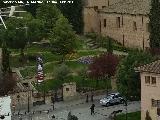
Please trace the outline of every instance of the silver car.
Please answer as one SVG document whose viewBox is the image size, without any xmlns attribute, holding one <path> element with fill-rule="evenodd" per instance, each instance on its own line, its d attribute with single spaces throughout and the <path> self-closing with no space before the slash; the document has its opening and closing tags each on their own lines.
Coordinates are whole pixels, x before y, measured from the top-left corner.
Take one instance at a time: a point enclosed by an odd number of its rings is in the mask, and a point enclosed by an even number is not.
<svg viewBox="0 0 160 120">
<path fill-rule="evenodd" d="M 124 98 L 118 93 L 114 93 L 110 94 L 106 97 L 100 100 L 100 104 L 103 106 L 108 106 L 116 104 L 120 104 L 125 102 Z"/>
</svg>

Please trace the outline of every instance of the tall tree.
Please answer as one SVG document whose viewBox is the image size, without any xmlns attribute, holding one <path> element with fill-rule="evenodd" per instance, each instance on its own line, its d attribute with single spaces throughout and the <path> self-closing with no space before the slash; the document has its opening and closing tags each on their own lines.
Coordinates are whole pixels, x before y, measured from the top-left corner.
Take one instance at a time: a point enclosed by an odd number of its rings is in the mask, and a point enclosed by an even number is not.
<svg viewBox="0 0 160 120">
<path fill-rule="evenodd" d="M 52 47 L 52 52 L 54 52 L 54 53 L 62 55 L 63 57 L 62 56 L 62 61 L 65 60 L 65 55 L 66 55 L 73 52 L 76 47 L 76 42 L 75 42 L 77 38 L 75 33 L 72 28 L 72 27 L 69 23 L 67 19 L 62 15 L 61 15 L 59 19 L 56 22 L 55 27 L 54 27 L 52 32 L 49 37 Z"/>
<path fill-rule="evenodd" d="M 83 31 L 83 17 L 82 13 L 83 7 L 83 0 L 71 0 L 74 2 L 72 3 L 67 3 L 69 2 L 63 3 L 63 4 L 59 2 L 61 0 L 56 0 L 58 1 L 58 5 L 57 3 L 59 9 L 60 9 L 63 14 L 69 21 L 73 26 L 73 29 L 78 33 L 82 33 Z"/>
<path fill-rule="evenodd" d="M 110 53 L 106 53 L 101 55 L 100 56 L 95 58 L 92 64 L 89 65 L 89 72 L 90 70 L 89 75 L 90 77 L 96 79 L 97 81 L 97 86 L 98 84 L 98 80 L 102 80 L 106 81 L 106 79 L 108 80 L 112 75 L 113 77 L 116 71 L 116 68 L 119 62 L 118 57 L 115 55 Z M 108 91 L 108 87 L 107 85 L 107 89 Z"/>
<path fill-rule="evenodd" d="M 28 28 L 28 34 L 27 38 L 29 42 L 38 41 L 42 40 L 43 36 L 42 31 L 43 33 L 44 25 L 43 21 L 42 21 L 38 19 L 31 19 L 33 20 L 29 21 L 27 26 Z"/>
<path fill-rule="evenodd" d="M 117 74 L 118 89 L 121 94 L 125 96 L 129 99 L 131 99 L 131 96 L 137 97 L 138 100 L 140 97 L 140 78 L 139 73 L 135 72 L 134 68 L 140 66 L 144 64 L 146 64 L 152 61 L 152 56 L 148 53 L 140 51 L 133 51 L 135 52 L 130 52 L 129 55 L 124 58 L 120 63 L 118 67 Z"/>
<path fill-rule="evenodd" d="M 23 51 L 25 47 L 25 46 L 27 43 L 27 37 L 25 32 L 25 28 L 24 28 L 26 23 L 23 19 L 11 18 L 9 18 L 6 22 L 7 28 L 5 38 L 5 42 L 6 40 L 7 46 L 9 46 L 11 48 L 20 49 L 21 51 L 21 55 L 24 56 L 24 52 Z"/>
<path fill-rule="evenodd" d="M 159 15 L 160 11 L 160 4 L 159 0 L 151 0 L 151 8 L 149 16 L 150 22 L 149 21 L 150 35 L 150 46 L 152 49 L 157 48 L 159 48 L 160 50 L 160 13 Z"/>
<path fill-rule="evenodd" d="M 52 4 L 43 3 L 45 4 L 41 4 L 37 9 L 36 14 L 37 19 L 39 19 L 43 21 L 44 25 L 44 32 L 43 30 L 44 37 L 48 38 L 49 33 L 52 31 L 55 26 L 56 22 L 61 14 L 60 10 L 54 5 Z"/>
</svg>

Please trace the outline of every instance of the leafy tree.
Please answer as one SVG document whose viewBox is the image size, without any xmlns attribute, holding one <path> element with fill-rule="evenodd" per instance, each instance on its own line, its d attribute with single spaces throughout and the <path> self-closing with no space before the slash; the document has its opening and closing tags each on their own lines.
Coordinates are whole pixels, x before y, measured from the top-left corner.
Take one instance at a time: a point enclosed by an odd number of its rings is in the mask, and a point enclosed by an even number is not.
<svg viewBox="0 0 160 120">
<path fill-rule="evenodd" d="M 104 80 L 111 77 L 112 75 L 113 77 L 116 71 L 116 68 L 118 64 L 119 61 L 117 56 L 113 54 L 109 53 L 107 53 L 100 55 L 101 56 L 95 58 L 92 64 L 89 65 L 89 72 L 90 70 L 89 75 L 90 77 L 95 79 L 97 80 L 97 84 L 98 86 L 98 81 L 100 80 Z M 107 92 L 108 90 L 108 85 L 107 87 Z"/>
<path fill-rule="evenodd" d="M 52 29 L 54 29 L 50 35 L 49 37 L 52 47 L 52 52 L 58 54 L 62 55 L 63 56 L 62 58 L 62 62 L 65 58 L 65 55 L 72 53 L 76 47 L 76 35 L 68 21 L 65 17 L 61 15 L 59 19 L 57 20 L 54 28 Z"/>
<path fill-rule="evenodd" d="M 64 81 L 66 77 L 67 77 L 70 72 L 70 70 L 67 65 L 63 64 L 61 64 L 61 65 L 55 68 L 54 71 L 54 77 L 55 79 Z"/>
<path fill-rule="evenodd" d="M 160 48 L 160 13 L 159 15 L 160 11 L 160 2 L 157 0 L 151 0 L 151 8 L 149 16 L 150 22 L 149 21 L 150 33 L 150 47 L 154 49 L 155 48 Z"/>
<path fill-rule="evenodd" d="M 0 92 L 0 96 L 2 96 L 7 95 L 9 91 L 13 91 L 14 86 L 15 88 L 16 83 L 15 78 L 14 78 L 12 73 L 10 72 L 8 72 L 2 75 L 4 76 L 0 79 L 2 80 L 0 83 L 1 87 L 0 90 L 1 88 Z"/>
<path fill-rule="evenodd" d="M 36 11 L 36 15 L 37 19 L 38 19 L 42 20 L 44 24 L 44 28 L 45 28 L 43 32 L 44 36 L 45 37 L 47 38 L 49 34 L 53 29 L 55 26 L 56 22 L 61 14 L 60 10 L 54 5 L 52 4 L 44 4 L 46 3 L 42 4 L 38 7 Z"/>
<path fill-rule="evenodd" d="M 23 51 L 26 45 L 28 40 L 27 39 L 27 32 L 25 28 L 26 28 L 28 23 L 32 18 L 32 16 L 28 13 L 27 13 L 23 15 L 23 19 L 13 18 L 9 18 L 6 22 L 7 29 L 5 31 L 4 29 L 0 31 L 2 35 L 2 39 L 5 40 L 8 47 L 17 49 L 21 49 L 21 53 L 22 57 L 24 55 Z"/>
<path fill-rule="evenodd" d="M 18 49 L 22 50 L 21 51 L 21 55 L 24 56 L 23 49 L 24 51 L 25 46 L 27 43 L 26 35 L 25 32 L 24 27 L 25 27 L 23 23 L 25 22 L 21 19 L 13 18 L 9 18 L 11 19 L 8 19 L 6 23 L 7 27 L 5 38 L 7 45 L 8 46 L 11 48 Z"/>
<path fill-rule="evenodd" d="M 43 38 L 42 31 L 44 27 L 44 25 L 43 21 L 42 21 L 38 19 L 32 19 L 32 20 L 28 22 L 28 38 L 30 42 L 37 41 L 43 40 L 41 39 Z"/>
<path fill-rule="evenodd" d="M 58 1 L 57 7 L 58 5 L 58 7 L 61 11 L 63 14 L 69 21 L 73 26 L 73 29 L 77 32 L 75 33 L 79 33 L 79 34 L 83 32 L 83 14 L 82 16 L 83 10 L 83 0 L 73 0 L 73 3 L 67 3 L 63 4 L 59 3 L 60 0 L 56 0 Z"/>
<path fill-rule="evenodd" d="M 9 58 L 10 52 L 8 50 L 5 42 L 3 42 L 2 49 L 2 65 L 1 69 L 3 73 L 3 75 L 9 72 L 11 72 L 10 63 L 9 65 L 10 61 L 9 63 Z"/>
<path fill-rule="evenodd" d="M 146 64 L 152 61 L 152 57 L 149 53 L 138 51 L 132 51 L 134 52 L 130 52 L 129 55 L 124 58 L 121 62 L 118 67 L 117 74 L 118 88 L 120 93 L 121 93 L 129 99 L 131 99 L 131 95 L 132 96 L 140 98 L 140 78 L 139 73 L 135 72 L 134 68 L 140 66 L 144 64 Z"/>
</svg>

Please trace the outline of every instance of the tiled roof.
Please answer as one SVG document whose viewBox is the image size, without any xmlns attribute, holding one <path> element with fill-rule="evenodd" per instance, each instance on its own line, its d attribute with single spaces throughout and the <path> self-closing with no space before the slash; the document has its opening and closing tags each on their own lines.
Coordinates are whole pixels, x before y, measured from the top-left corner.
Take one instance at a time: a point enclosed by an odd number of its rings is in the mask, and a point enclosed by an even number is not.
<svg viewBox="0 0 160 120">
<path fill-rule="evenodd" d="M 143 72 L 155 73 L 160 74 L 160 60 L 157 60 L 157 61 L 147 64 L 143 66 L 141 66 L 137 68 L 135 68 L 136 71 Z"/>
<path fill-rule="evenodd" d="M 123 0 L 119 2 L 109 6 L 99 11 L 102 12 L 111 13 L 126 14 L 135 14 L 148 15 L 150 11 L 151 6 L 150 3 L 151 5 L 151 0 Z"/>
</svg>

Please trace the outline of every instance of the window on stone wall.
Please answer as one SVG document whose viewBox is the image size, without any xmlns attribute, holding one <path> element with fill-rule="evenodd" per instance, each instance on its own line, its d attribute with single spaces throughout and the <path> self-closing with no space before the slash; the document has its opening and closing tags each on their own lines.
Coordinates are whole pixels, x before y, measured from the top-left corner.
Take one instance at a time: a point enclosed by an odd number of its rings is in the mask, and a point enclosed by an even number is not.
<svg viewBox="0 0 160 120">
<path fill-rule="evenodd" d="M 104 27 L 106 27 L 106 19 L 104 19 Z"/>
<path fill-rule="evenodd" d="M 146 23 L 146 31 L 149 32 L 150 32 L 150 28 L 149 23 Z"/>
<path fill-rule="evenodd" d="M 156 107 L 160 108 L 160 100 L 157 100 L 151 99 L 152 105 L 152 107 Z"/>
<path fill-rule="evenodd" d="M 155 85 L 156 83 L 156 77 L 151 77 L 151 83 Z"/>
<path fill-rule="evenodd" d="M 150 84 L 150 76 L 145 76 L 145 82 L 146 84 Z"/>
<path fill-rule="evenodd" d="M 120 17 L 118 17 L 116 18 L 117 28 L 120 28 Z"/>
<path fill-rule="evenodd" d="M 102 6 L 102 8 L 106 8 L 106 6 Z"/>
<path fill-rule="evenodd" d="M 157 100 L 157 107 L 160 108 L 160 100 Z"/>
<path fill-rule="evenodd" d="M 151 99 L 152 107 L 157 107 L 157 100 Z"/>
<path fill-rule="evenodd" d="M 122 18 L 122 27 L 124 23 L 123 22 L 123 15 Z"/>
<path fill-rule="evenodd" d="M 94 10 L 98 10 L 98 6 L 94 6 Z"/>
<path fill-rule="evenodd" d="M 137 26 L 136 22 L 133 22 L 133 30 L 136 31 L 137 31 Z"/>
<path fill-rule="evenodd" d="M 69 91 L 69 88 L 66 88 L 66 91 Z"/>
</svg>

